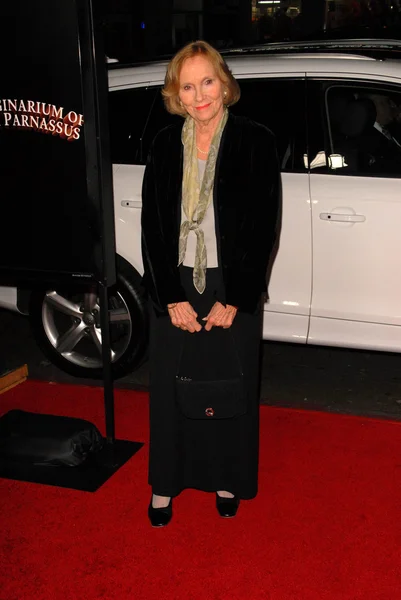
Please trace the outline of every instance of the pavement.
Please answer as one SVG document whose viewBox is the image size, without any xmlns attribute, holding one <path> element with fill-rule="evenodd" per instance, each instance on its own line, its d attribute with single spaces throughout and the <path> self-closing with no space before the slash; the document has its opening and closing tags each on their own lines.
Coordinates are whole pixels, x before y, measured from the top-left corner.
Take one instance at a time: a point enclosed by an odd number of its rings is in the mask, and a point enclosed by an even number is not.
<svg viewBox="0 0 401 600">
<path fill-rule="evenodd" d="M 401 420 L 401 354 L 396 354 L 268 342 L 262 342 L 262 353 L 261 404 L 307 409 Z M 29 378 L 62 383 L 93 385 L 102 385 L 98 380 L 75 378 L 65 373 L 50 363 L 37 346 L 32 336 L 28 317 L 0 309 L 0 371 L 28 364 Z M 148 389 L 148 363 L 144 363 L 139 369 L 114 383 L 116 388 L 143 390 Z"/>
</svg>

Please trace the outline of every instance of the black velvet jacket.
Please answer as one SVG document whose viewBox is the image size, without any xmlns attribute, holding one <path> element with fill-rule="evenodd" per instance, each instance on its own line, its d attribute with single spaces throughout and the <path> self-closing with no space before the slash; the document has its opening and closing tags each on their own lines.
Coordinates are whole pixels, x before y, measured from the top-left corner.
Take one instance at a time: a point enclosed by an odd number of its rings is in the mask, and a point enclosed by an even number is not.
<svg viewBox="0 0 401 600">
<path fill-rule="evenodd" d="M 248 119 L 230 114 L 223 133 L 216 166 L 214 188 L 214 203 L 218 257 L 224 285 L 219 301 L 238 307 L 239 311 L 254 312 L 262 294 L 266 289 L 266 271 L 276 237 L 280 197 L 279 186 L 280 176 L 274 136 L 267 128 Z M 187 300 L 180 282 L 178 264 L 178 245 L 181 216 L 181 197 L 183 158 L 183 148 L 181 140 L 181 124 L 164 128 L 155 138 L 147 161 L 142 192 L 142 251 L 144 267 L 143 284 L 148 291 L 157 312 L 167 314 L 166 304 Z"/>
</svg>

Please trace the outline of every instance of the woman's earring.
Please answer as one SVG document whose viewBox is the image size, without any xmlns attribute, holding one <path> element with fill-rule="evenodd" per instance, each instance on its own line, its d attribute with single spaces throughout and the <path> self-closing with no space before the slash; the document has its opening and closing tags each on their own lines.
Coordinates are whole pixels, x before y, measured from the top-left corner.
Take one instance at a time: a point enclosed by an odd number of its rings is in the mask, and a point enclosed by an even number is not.
<svg viewBox="0 0 401 600">
<path fill-rule="evenodd" d="M 224 100 L 226 100 L 227 92 L 228 91 L 224 91 L 223 97 L 224 95 Z"/>
</svg>

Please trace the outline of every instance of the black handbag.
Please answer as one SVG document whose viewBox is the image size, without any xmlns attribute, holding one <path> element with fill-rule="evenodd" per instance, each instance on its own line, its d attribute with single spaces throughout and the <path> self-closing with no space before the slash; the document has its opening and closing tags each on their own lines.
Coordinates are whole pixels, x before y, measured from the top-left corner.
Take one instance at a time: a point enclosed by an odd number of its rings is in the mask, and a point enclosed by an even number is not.
<svg viewBox="0 0 401 600">
<path fill-rule="evenodd" d="M 242 369 L 234 338 L 230 329 L 225 329 L 214 327 L 208 332 L 203 329 L 197 333 L 184 333 L 184 341 L 181 348 L 176 377 L 176 401 L 183 415 L 190 419 L 225 419 L 238 417 L 246 413 L 246 394 Z"/>
<path fill-rule="evenodd" d="M 104 442 L 102 435 L 95 425 L 86 420 L 69 417 L 35 413 L 18 410 L 11 410 L 0 418 L 0 463 L 11 462 L 41 466 L 73 467 L 81 464 L 91 455 L 101 450 Z"/>
</svg>

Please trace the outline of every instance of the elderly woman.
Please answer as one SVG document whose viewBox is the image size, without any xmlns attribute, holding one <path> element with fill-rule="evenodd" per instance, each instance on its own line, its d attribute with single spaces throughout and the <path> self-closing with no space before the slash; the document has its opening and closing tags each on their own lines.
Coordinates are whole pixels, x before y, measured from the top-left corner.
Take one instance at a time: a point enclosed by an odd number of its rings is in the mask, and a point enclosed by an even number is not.
<svg viewBox="0 0 401 600">
<path fill-rule="evenodd" d="M 144 267 L 143 283 L 150 296 L 150 441 L 149 482 L 153 490 L 148 513 L 152 526 L 167 526 L 172 516 L 172 498 L 188 487 L 215 493 L 217 510 L 221 517 L 235 517 L 241 499 L 253 499 L 257 493 L 259 417 L 259 355 L 263 306 L 261 299 L 266 289 L 266 271 L 275 241 L 279 199 L 279 171 L 274 137 L 267 128 L 248 119 L 235 116 L 227 109 L 240 99 L 240 88 L 220 54 L 207 43 L 199 41 L 188 45 L 178 52 L 168 65 L 163 94 L 167 111 L 184 117 L 183 123 L 167 127 L 158 133 L 150 150 L 143 183 L 142 248 Z M 242 376 L 244 411 L 215 420 L 213 407 L 206 409 L 207 418 L 189 418 L 177 401 L 177 375 L 185 359 L 200 380 L 226 379 L 224 373 L 233 372 L 236 359 Z M 240 394 L 230 387 L 236 400 Z"/>
</svg>

